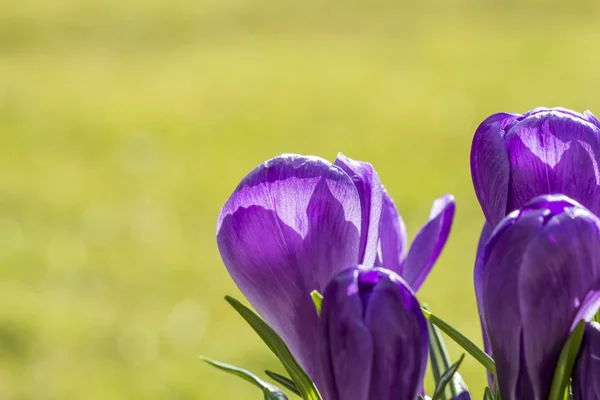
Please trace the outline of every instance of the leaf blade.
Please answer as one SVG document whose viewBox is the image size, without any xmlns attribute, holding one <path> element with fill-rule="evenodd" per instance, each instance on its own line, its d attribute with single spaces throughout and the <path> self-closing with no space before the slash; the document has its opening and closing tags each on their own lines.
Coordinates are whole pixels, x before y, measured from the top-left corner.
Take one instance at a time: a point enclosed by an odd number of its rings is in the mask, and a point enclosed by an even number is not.
<svg viewBox="0 0 600 400">
<path fill-rule="evenodd" d="M 555 371 L 552 384 L 550 391 L 549 400 L 564 400 L 568 395 L 568 389 L 570 380 L 571 372 L 575 363 L 583 337 L 585 326 L 585 321 L 581 320 L 569 336 L 560 354 Z"/>
<path fill-rule="evenodd" d="M 310 294 L 314 305 L 318 315 L 320 315 L 323 298 L 323 297 L 317 290 L 313 290 Z"/>
<path fill-rule="evenodd" d="M 463 348 L 464 350 L 472 356 L 494 375 L 496 374 L 495 365 L 493 359 L 471 341 L 447 323 L 427 310 L 422 308 L 423 313 L 425 317 Z"/>
<path fill-rule="evenodd" d="M 204 357 L 200 357 L 203 361 L 212 366 L 223 371 L 236 376 L 248 382 L 261 389 L 263 392 L 265 400 L 289 400 L 282 390 L 273 385 L 262 380 L 257 376 L 241 368 Z"/>
<path fill-rule="evenodd" d="M 295 394 L 299 396 L 301 396 L 300 392 L 293 381 L 285 376 L 281 375 L 269 370 L 265 370 L 266 375 L 267 375 L 276 382 L 278 383 Z"/>
<path fill-rule="evenodd" d="M 430 363 L 435 385 L 437 388 L 440 383 L 441 377 L 443 375 L 443 371 L 447 371 L 450 367 L 451 361 L 439 329 L 427 320 L 428 331 L 429 335 L 429 353 Z M 455 385 L 450 385 L 450 395 L 449 399 L 445 394 L 439 399 L 444 400 L 450 399 L 458 394 Z"/>
<path fill-rule="evenodd" d="M 225 300 L 240 314 L 276 356 L 279 359 L 300 392 L 304 400 L 322 400 L 322 399 L 315 385 L 293 357 L 288 347 L 275 331 L 270 327 L 256 314 L 237 300 L 230 296 L 225 296 Z"/>
<path fill-rule="evenodd" d="M 436 388 L 432 397 L 432 400 L 441 400 L 444 396 L 446 386 L 450 383 L 461 364 L 464 359 L 464 354 L 462 354 L 458 361 L 445 371 L 440 377 L 440 381 Z"/>
<path fill-rule="evenodd" d="M 489 387 L 486 387 L 484 391 L 484 393 L 483 400 L 494 400 L 494 399 L 490 390 Z"/>
</svg>

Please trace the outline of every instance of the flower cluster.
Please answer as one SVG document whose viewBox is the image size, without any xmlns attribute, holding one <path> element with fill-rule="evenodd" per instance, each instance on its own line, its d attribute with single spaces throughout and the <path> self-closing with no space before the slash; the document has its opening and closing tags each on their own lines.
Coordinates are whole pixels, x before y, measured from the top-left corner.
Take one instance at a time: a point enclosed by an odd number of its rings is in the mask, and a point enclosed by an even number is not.
<svg viewBox="0 0 600 400">
<path fill-rule="evenodd" d="M 424 375 L 430 360 L 436 386 L 432 399 L 472 399 L 457 370 L 461 361 L 451 365 L 439 330 L 446 333 L 487 368 L 489 381 L 483 398 L 497 400 L 600 400 L 600 325 L 594 321 L 600 306 L 600 121 L 590 113 L 579 114 L 570 110 L 537 108 L 522 115 L 503 113 L 491 115 L 476 129 L 471 150 L 471 170 L 475 191 L 485 218 L 474 265 L 474 282 L 484 342 L 483 351 L 420 304 L 415 296 L 438 258 L 449 235 L 455 211 L 455 199 L 449 194 L 434 200 L 430 216 L 409 247 L 403 220 L 372 165 L 339 155 L 333 164 L 319 157 L 285 154 L 264 162 L 245 177 L 222 208 L 217 224 L 217 245 L 228 272 L 262 320 L 232 298 L 228 299 L 279 357 L 290 377 L 268 372 L 276 382 L 305 399 L 340 400 L 425 400 Z M 244 370 L 212 361 L 216 366 L 242 376 L 263 389 L 265 399 L 286 399 L 284 391 Z"/>
</svg>

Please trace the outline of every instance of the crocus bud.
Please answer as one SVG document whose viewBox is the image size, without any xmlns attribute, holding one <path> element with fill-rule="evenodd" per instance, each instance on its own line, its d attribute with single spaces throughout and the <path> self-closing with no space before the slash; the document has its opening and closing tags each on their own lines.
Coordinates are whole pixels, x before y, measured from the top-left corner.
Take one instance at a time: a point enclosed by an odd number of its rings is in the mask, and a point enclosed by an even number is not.
<svg viewBox="0 0 600 400">
<path fill-rule="evenodd" d="M 276 157 L 261 164 L 244 178 L 222 208 L 217 224 L 217 239 L 219 251 L 229 273 L 246 298 L 271 327 L 282 337 L 299 363 L 320 387 L 317 343 L 318 319 L 309 293 L 314 290 L 322 292 L 335 274 L 352 265 L 362 264 L 367 267 L 383 266 L 400 274 L 415 291 L 420 287 L 440 253 L 449 234 L 454 212 L 454 198 L 448 194 L 435 201 L 429 220 L 418 234 L 407 252 L 406 231 L 394 203 L 381 185 L 378 175 L 370 164 L 352 160 L 340 154 L 334 164 L 317 157 L 288 154 Z"/>
<path fill-rule="evenodd" d="M 588 111 L 583 114 L 560 108 L 537 108 L 524 114 L 500 113 L 492 115 L 482 122 L 474 135 L 471 152 L 471 173 L 476 194 L 486 219 L 494 228 L 506 214 L 522 207 L 533 198 L 545 194 L 564 194 L 579 202 L 597 215 L 600 215 L 600 123 L 596 117 Z"/>
<path fill-rule="evenodd" d="M 428 355 L 428 336 L 426 322 L 414 293 L 398 275 L 385 269 L 366 269 L 357 267 L 345 270 L 336 276 L 326 288 L 322 304 L 321 321 L 322 358 L 324 389 L 324 400 L 415 400 L 422 386 Z"/>
<path fill-rule="evenodd" d="M 564 196 L 542 196 L 531 201 L 522 208 L 509 214 L 493 231 L 476 265 L 476 273 L 480 310 L 496 366 L 498 387 L 503 400 L 547 400 L 558 358 L 565 342 L 577 322 L 582 319 L 589 321 L 594 315 L 600 304 L 600 220 L 592 213 L 574 201 Z"/>
<path fill-rule="evenodd" d="M 578 358 L 574 371 L 572 380 L 573 394 L 575 400 L 600 400 L 600 324 L 596 322 L 592 322 L 586 325 L 585 331 Z"/>
</svg>

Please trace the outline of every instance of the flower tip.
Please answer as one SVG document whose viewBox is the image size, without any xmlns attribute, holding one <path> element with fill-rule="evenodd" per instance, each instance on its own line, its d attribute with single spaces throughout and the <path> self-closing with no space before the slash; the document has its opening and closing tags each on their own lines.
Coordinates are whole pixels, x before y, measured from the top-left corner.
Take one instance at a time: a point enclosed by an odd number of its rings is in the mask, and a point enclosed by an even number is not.
<svg viewBox="0 0 600 400">
<path fill-rule="evenodd" d="M 446 203 L 455 203 L 455 197 L 451 194 L 447 193 L 434 200 L 437 201 L 442 201 Z"/>
<path fill-rule="evenodd" d="M 562 213 L 568 210 L 580 210 L 584 213 L 589 213 L 588 209 L 574 199 L 562 194 L 550 194 L 538 196 L 529 201 L 521 210 L 518 214 L 520 215 L 533 210 L 547 209 L 550 214 L 554 215 Z"/>
<path fill-rule="evenodd" d="M 587 110 L 585 110 L 583 114 L 583 115 L 586 120 L 600 128 L 600 121 L 591 111 Z"/>
<path fill-rule="evenodd" d="M 450 194 L 444 194 L 444 195 L 434 200 L 432 206 L 430 213 L 430 219 L 434 218 L 438 215 L 444 212 L 449 212 L 451 217 L 453 217 L 456 205 L 454 196 Z"/>
</svg>

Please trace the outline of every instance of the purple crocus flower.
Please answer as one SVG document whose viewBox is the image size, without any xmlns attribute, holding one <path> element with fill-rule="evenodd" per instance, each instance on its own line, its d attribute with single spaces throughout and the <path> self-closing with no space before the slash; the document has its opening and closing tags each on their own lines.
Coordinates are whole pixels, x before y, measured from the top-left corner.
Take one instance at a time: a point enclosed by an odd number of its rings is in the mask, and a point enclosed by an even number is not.
<svg viewBox="0 0 600 400">
<path fill-rule="evenodd" d="M 399 276 L 392 272 L 381 268 L 367 269 L 355 267 L 343 271 L 334 277 L 325 290 L 321 313 L 321 327 L 324 398 L 328 400 L 415 400 L 421 389 L 428 358 L 428 339 L 427 324 L 412 290 Z"/>
<path fill-rule="evenodd" d="M 578 358 L 574 371 L 572 380 L 573 394 L 575 400 L 596 400 L 600 399 L 600 325 L 596 322 L 592 322 L 586 325 L 585 332 Z"/>
<path fill-rule="evenodd" d="M 471 169 L 474 188 L 487 222 L 495 227 L 503 217 L 511 211 L 522 207 L 532 198 L 546 194 L 564 194 L 579 202 L 597 215 L 600 215 L 600 122 L 589 110 L 583 114 L 560 108 L 537 108 L 524 114 L 504 113 L 493 114 L 481 123 L 474 135 L 471 152 Z"/>
<path fill-rule="evenodd" d="M 441 251 L 449 234 L 454 212 L 454 198 L 447 195 L 435 201 L 429 220 L 417 235 L 406 256 L 407 241 L 404 225 L 392 200 L 381 185 L 378 175 L 370 164 L 352 160 L 340 154 L 334 164 L 317 157 L 294 155 L 281 155 L 261 164 L 243 179 L 222 209 L 217 222 L 217 240 L 222 259 L 234 281 L 251 304 L 266 321 L 284 340 L 300 364 L 318 384 L 319 372 L 317 337 L 318 319 L 309 293 L 314 290 L 322 292 L 335 274 L 349 266 L 360 264 L 369 267 L 382 265 L 400 275 L 416 291 L 421 285 Z"/>
<path fill-rule="evenodd" d="M 557 360 L 569 333 L 579 320 L 591 320 L 600 305 L 600 219 L 576 202 L 564 196 L 554 195 L 535 198 L 521 209 L 511 213 L 495 228 L 476 265 L 476 284 L 480 289 L 478 293 L 482 317 L 496 365 L 497 383 L 503 400 L 531 399 L 536 400 L 547 400 Z"/>
</svg>

